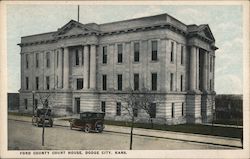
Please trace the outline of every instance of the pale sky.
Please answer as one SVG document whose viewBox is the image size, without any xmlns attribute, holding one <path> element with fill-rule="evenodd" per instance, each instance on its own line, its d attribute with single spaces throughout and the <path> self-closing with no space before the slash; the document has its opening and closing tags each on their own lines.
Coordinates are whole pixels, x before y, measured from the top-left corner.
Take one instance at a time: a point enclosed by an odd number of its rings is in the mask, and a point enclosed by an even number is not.
<svg viewBox="0 0 250 159">
<path fill-rule="evenodd" d="M 94 22 L 98 24 L 129 19 L 134 18 L 153 15 L 166 13 L 176 18 L 187 25 L 192 24 L 209 24 L 209 25 L 216 40 L 216 46 L 220 49 L 216 51 L 215 78 L 215 91 L 219 94 L 242 94 L 243 90 L 242 86 L 243 78 L 243 53 L 242 38 L 243 34 L 242 27 L 242 6 L 230 6 L 222 5 L 218 6 L 214 5 L 198 6 L 162 5 L 132 5 L 128 6 L 120 5 L 89 5 L 80 5 L 80 22 L 84 24 L 87 23 Z M 55 31 L 64 25 L 72 19 L 77 20 L 77 5 L 8 5 L 7 10 L 7 51 L 8 59 L 7 63 L 8 69 L 8 92 L 17 92 L 20 88 L 20 49 L 17 44 L 21 42 L 21 37 L 29 35 Z"/>
</svg>

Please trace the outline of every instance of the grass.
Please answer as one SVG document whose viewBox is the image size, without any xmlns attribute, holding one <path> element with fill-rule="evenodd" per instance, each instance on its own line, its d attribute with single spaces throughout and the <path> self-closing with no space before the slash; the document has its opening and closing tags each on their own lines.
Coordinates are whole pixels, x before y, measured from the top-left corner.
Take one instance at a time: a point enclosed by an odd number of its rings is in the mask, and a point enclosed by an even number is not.
<svg viewBox="0 0 250 159">
<path fill-rule="evenodd" d="M 243 120 L 241 119 L 237 119 L 239 120 L 235 119 L 224 120 L 226 119 L 222 120 L 224 119 L 218 119 L 213 122 L 216 124 L 230 125 L 243 126 Z"/>
<path fill-rule="evenodd" d="M 189 124 L 171 125 L 167 125 L 153 124 L 153 128 L 152 125 L 149 123 L 135 123 L 134 126 L 136 128 L 152 129 L 159 130 L 176 132 L 189 133 L 198 134 L 209 135 L 225 137 L 236 138 L 241 138 L 242 132 L 242 128 L 225 127 L 219 126 L 214 126 L 198 124 Z M 131 126 L 131 122 L 117 121 L 105 120 L 105 124 L 109 125 L 124 126 L 129 127 Z M 30 114 L 21 113 L 13 112 L 9 112 L 8 114 L 12 115 L 27 116 L 33 116 Z M 70 119 L 61 119 L 67 121 Z M 220 121 L 216 123 L 222 123 L 224 122 Z M 228 125 L 228 121 L 223 121 L 226 122 Z"/>
<path fill-rule="evenodd" d="M 26 113 L 12 112 L 8 112 L 8 115 L 12 115 L 21 116 L 25 116 L 32 117 L 34 115 Z"/>
<path fill-rule="evenodd" d="M 223 127 L 219 126 L 213 126 L 198 124 L 190 124 L 170 125 L 165 125 L 153 124 L 153 129 L 152 126 L 150 123 L 135 123 L 134 127 L 139 128 L 151 129 L 167 131 L 179 132 L 186 133 L 200 134 L 207 135 L 219 136 L 224 137 L 237 138 L 241 138 L 242 130 L 242 128 Z M 125 126 L 130 127 L 131 123 L 128 122 L 116 121 L 105 120 L 105 124 L 110 125 Z"/>
</svg>

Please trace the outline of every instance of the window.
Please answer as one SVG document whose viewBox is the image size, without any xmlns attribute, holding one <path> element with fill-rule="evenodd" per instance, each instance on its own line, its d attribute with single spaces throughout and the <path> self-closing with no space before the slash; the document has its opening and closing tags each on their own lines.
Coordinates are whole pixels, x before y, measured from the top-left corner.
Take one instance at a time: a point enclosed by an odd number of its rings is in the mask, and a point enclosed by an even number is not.
<svg viewBox="0 0 250 159">
<path fill-rule="evenodd" d="M 150 118 L 156 118 L 156 103 L 151 103 L 149 112 Z"/>
<path fill-rule="evenodd" d="M 26 63 L 26 67 L 28 70 L 29 66 L 29 55 L 27 53 L 25 57 L 26 59 L 25 58 Z"/>
<path fill-rule="evenodd" d="M 26 90 L 30 89 L 29 88 L 29 77 L 26 77 Z"/>
<path fill-rule="evenodd" d="M 173 62 L 174 50 L 174 42 L 171 42 L 171 56 L 170 54 L 171 58 L 170 56 L 170 61 Z"/>
<path fill-rule="evenodd" d="M 50 55 L 48 51 L 46 54 L 46 65 L 48 69 L 50 66 L 50 56 L 49 58 Z"/>
<path fill-rule="evenodd" d="M 120 45 L 117 45 L 118 49 L 118 63 L 122 63 L 123 59 L 123 58 L 122 54 L 123 50 L 122 44 L 118 44 Z"/>
<path fill-rule="evenodd" d="M 183 75 L 181 75 L 180 80 L 180 90 L 183 91 Z"/>
<path fill-rule="evenodd" d="M 184 46 L 181 46 L 181 65 L 183 65 L 184 61 L 183 62 L 184 58 Z"/>
<path fill-rule="evenodd" d="M 173 91 L 173 75 L 174 77 L 173 73 L 170 73 L 170 91 Z"/>
<path fill-rule="evenodd" d="M 75 65 L 78 66 L 79 64 L 79 54 L 78 50 L 75 50 Z"/>
<path fill-rule="evenodd" d="M 138 117 L 138 108 L 133 108 L 133 113 L 134 117 Z"/>
<path fill-rule="evenodd" d="M 44 103 L 45 108 L 47 108 L 49 104 L 49 102 L 47 98 Z"/>
<path fill-rule="evenodd" d="M 103 75 L 102 78 L 102 88 L 103 90 L 107 90 L 107 75 Z"/>
<path fill-rule="evenodd" d="M 182 116 L 184 116 L 184 103 L 182 103 Z"/>
<path fill-rule="evenodd" d="M 139 62 L 139 50 L 140 46 L 138 42 L 136 43 L 134 43 L 134 62 Z"/>
<path fill-rule="evenodd" d="M 139 74 L 134 74 L 134 90 L 139 90 Z"/>
<path fill-rule="evenodd" d="M 59 51 L 57 51 L 56 54 L 56 64 L 58 68 L 59 65 Z"/>
<path fill-rule="evenodd" d="M 104 46 L 103 49 L 103 64 L 107 64 L 107 46 Z"/>
<path fill-rule="evenodd" d="M 116 111 L 116 115 L 119 116 L 121 115 L 121 102 L 117 102 Z"/>
<path fill-rule="evenodd" d="M 56 88 L 58 88 L 58 87 L 59 83 L 58 85 L 59 79 L 58 81 L 58 76 L 56 76 Z"/>
<path fill-rule="evenodd" d="M 83 89 L 83 78 L 78 78 L 77 81 L 77 90 Z"/>
<path fill-rule="evenodd" d="M 103 101 L 101 103 L 101 111 L 105 113 L 106 107 L 106 103 L 107 102 Z"/>
<path fill-rule="evenodd" d="M 82 65 L 84 65 L 84 50 L 82 50 Z"/>
<path fill-rule="evenodd" d="M 122 90 L 122 74 L 118 74 L 118 90 Z"/>
<path fill-rule="evenodd" d="M 40 67 L 39 66 L 39 53 L 37 53 L 35 54 L 36 60 L 36 68 Z"/>
<path fill-rule="evenodd" d="M 50 80 L 49 76 L 46 76 L 46 89 L 49 90 L 50 88 Z"/>
<path fill-rule="evenodd" d="M 40 89 L 39 88 L 39 77 L 36 77 L 36 90 Z"/>
<path fill-rule="evenodd" d="M 212 90 L 212 82 L 211 78 L 209 83 L 210 87 L 210 90 Z"/>
<path fill-rule="evenodd" d="M 157 61 L 157 57 L 158 59 L 157 55 L 158 47 L 157 41 L 152 41 L 152 61 Z"/>
<path fill-rule="evenodd" d="M 35 99 L 34 102 L 34 107 L 35 105 L 34 109 L 37 109 L 38 105 L 38 99 Z"/>
<path fill-rule="evenodd" d="M 174 118 L 174 112 L 175 114 L 174 107 L 174 103 L 172 103 L 171 112 L 171 117 Z"/>
<path fill-rule="evenodd" d="M 28 99 L 24 99 L 24 101 L 25 109 L 28 109 Z"/>
<path fill-rule="evenodd" d="M 152 75 L 151 79 L 152 77 L 152 90 L 157 90 L 157 73 L 152 73 L 151 77 Z"/>
</svg>

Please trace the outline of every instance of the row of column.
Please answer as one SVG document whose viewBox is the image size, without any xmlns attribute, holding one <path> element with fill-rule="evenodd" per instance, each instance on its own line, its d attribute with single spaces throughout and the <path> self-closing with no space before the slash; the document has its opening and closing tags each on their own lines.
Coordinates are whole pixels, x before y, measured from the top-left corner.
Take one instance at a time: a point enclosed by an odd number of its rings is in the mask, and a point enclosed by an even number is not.
<svg viewBox="0 0 250 159">
<path fill-rule="evenodd" d="M 191 47 L 190 58 L 190 79 L 189 83 L 190 87 L 190 90 L 193 91 L 199 90 L 199 55 L 199 48 L 198 48 L 194 46 Z M 203 59 L 202 74 L 202 86 L 203 90 L 208 90 L 207 85 L 208 87 L 209 70 L 209 66 L 208 61 L 209 55 L 207 51 L 205 51 L 203 57 L 204 57 Z"/>
<path fill-rule="evenodd" d="M 85 45 L 84 47 L 83 45 L 84 57 L 84 65 L 83 69 L 84 81 L 84 89 L 96 89 L 96 45 Z M 62 55 L 63 59 L 63 63 L 62 76 L 63 89 L 69 89 L 69 67 L 70 69 L 69 60 L 69 48 L 64 46 Z"/>
</svg>

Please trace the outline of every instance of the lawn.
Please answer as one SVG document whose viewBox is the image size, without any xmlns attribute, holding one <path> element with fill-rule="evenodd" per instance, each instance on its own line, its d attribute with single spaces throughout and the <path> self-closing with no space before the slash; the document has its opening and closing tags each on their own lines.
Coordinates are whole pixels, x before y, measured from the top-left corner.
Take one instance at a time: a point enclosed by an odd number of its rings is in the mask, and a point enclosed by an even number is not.
<svg viewBox="0 0 250 159">
<path fill-rule="evenodd" d="M 188 133 L 198 134 L 209 135 L 225 137 L 236 138 L 241 138 L 242 132 L 242 128 L 226 127 L 218 126 L 214 126 L 198 124 L 189 124 L 171 125 L 167 125 L 153 124 L 153 128 L 152 125 L 149 123 L 136 123 L 135 122 L 134 127 L 139 128 L 151 129 L 167 131 L 179 132 Z M 118 121 L 105 120 L 105 124 L 109 125 L 113 125 L 130 127 L 131 123 L 128 122 Z M 16 115 L 29 116 L 33 116 L 29 114 L 24 114 L 12 112 L 7 113 L 9 114 Z M 64 120 L 70 120 L 70 118 L 64 118 L 66 119 L 61 119 Z"/>
<path fill-rule="evenodd" d="M 26 113 L 12 112 L 8 112 L 9 115 L 24 116 L 27 116 L 32 117 L 34 115 Z"/>
<path fill-rule="evenodd" d="M 223 119 L 218 119 L 213 122 L 216 124 L 231 125 L 242 126 L 243 124 L 243 120 L 241 119 L 227 119 L 229 120 Z"/>
<path fill-rule="evenodd" d="M 198 124 L 190 124 L 170 125 L 165 125 L 153 124 L 153 128 L 152 127 L 152 125 L 147 123 L 135 123 L 134 127 L 139 128 L 152 129 L 167 131 L 179 132 L 188 133 L 198 134 L 209 135 L 226 137 L 235 138 L 241 138 L 242 130 L 242 128 L 223 127 L 221 126 L 213 126 Z M 105 124 L 110 125 L 127 126 L 128 128 L 131 124 L 129 122 L 115 121 L 105 120 Z"/>
</svg>

